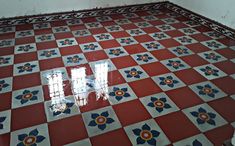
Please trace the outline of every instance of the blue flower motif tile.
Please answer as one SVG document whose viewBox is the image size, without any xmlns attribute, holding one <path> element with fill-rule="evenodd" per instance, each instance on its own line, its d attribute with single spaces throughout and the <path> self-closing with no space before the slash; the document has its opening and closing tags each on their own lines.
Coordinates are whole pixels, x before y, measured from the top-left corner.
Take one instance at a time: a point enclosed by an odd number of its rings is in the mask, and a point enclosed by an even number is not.
<svg viewBox="0 0 235 146">
<path fill-rule="evenodd" d="M 146 21 L 154 21 L 159 19 L 153 15 L 148 15 L 140 17 Z"/>
<path fill-rule="evenodd" d="M 152 77 L 152 78 L 159 87 L 164 91 L 166 91 L 179 88 L 186 86 L 181 80 L 172 73 L 169 73 L 165 74 L 157 76 Z"/>
<path fill-rule="evenodd" d="M 72 26 L 76 25 L 80 25 L 83 24 L 82 20 L 80 19 L 71 19 L 66 21 L 67 25 Z"/>
<path fill-rule="evenodd" d="M 0 114 L 0 135 L 3 134 L 10 132 L 11 122 L 11 110 L 6 110 L 8 111 L 1 111 Z"/>
<path fill-rule="evenodd" d="M 36 43 L 45 42 L 51 41 L 55 40 L 55 38 L 53 34 L 43 34 L 41 35 L 36 35 L 35 37 Z"/>
<path fill-rule="evenodd" d="M 207 138 L 204 134 L 200 134 L 193 136 L 179 141 L 174 143 L 173 145 L 176 146 L 187 146 L 185 145 L 194 146 L 205 146 L 203 145 L 208 146 L 213 146 L 213 145 Z"/>
<path fill-rule="evenodd" d="M 121 46 L 126 46 L 135 44 L 139 43 L 132 37 L 127 37 L 123 38 L 118 38 L 117 40 Z"/>
<path fill-rule="evenodd" d="M 186 56 L 194 54 L 191 50 L 184 46 L 176 46 L 178 47 L 169 48 L 170 51 L 174 54 L 179 57 Z"/>
<path fill-rule="evenodd" d="M 126 18 L 135 18 L 139 17 L 137 14 L 133 13 L 123 13 L 125 14 L 121 14 Z"/>
<path fill-rule="evenodd" d="M 197 43 L 197 41 L 191 37 L 189 36 L 180 36 L 182 37 L 178 37 L 174 38 L 174 39 L 183 45 L 187 45 Z"/>
<path fill-rule="evenodd" d="M 204 82 L 195 84 L 189 86 L 201 99 L 207 102 L 213 100 L 227 96 L 227 94 L 226 94 L 216 86 L 212 83 L 209 81 Z"/>
<path fill-rule="evenodd" d="M 212 50 L 216 50 L 225 48 L 227 47 L 223 44 L 215 40 L 208 40 L 210 41 L 205 41 L 200 43 Z"/>
<path fill-rule="evenodd" d="M 14 61 L 14 56 L 12 55 L 8 55 L 6 56 L 0 56 L 0 67 L 12 65 Z"/>
<path fill-rule="evenodd" d="M 128 55 L 127 51 L 122 47 L 116 47 L 118 48 L 113 48 L 105 49 L 106 54 L 110 57 L 108 58 L 115 58 L 119 57 L 126 56 Z"/>
<path fill-rule="evenodd" d="M 13 109 L 16 108 L 22 107 L 38 103 L 43 102 L 44 100 L 42 87 L 40 86 L 35 86 L 37 87 L 33 87 L 19 90 L 15 91 L 13 91 L 12 96 L 12 107 Z"/>
<path fill-rule="evenodd" d="M 56 40 L 57 44 L 59 48 L 64 47 L 73 46 L 78 45 L 78 44 L 75 38 L 65 38 L 67 39 L 62 39 Z"/>
<path fill-rule="evenodd" d="M 15 36 L 15 38 L 22 38 L 27 37 L 34 36 L 34 31 L 32 30 L 24 30 L 22 31 L 16 31 Z"/>
<path fill-rule="evenodd" d="M 140 65 L 150 63 L 159 61 L 151 54 L 152 53 L 146 52 L 144 53 L 135 54 L 131 55 L 134 60 Z"/>
<path fill-rule="evenodd" d="M 38 51 L 38 59 L 41 60 L 54 58 L 59 57 L 61 56 L 58 48 L 52 48 L 54 49 L 50 49 L 42 50 Z"/>
<path fill-rule="evenodd" d="M 163 32 L 155 32 L 157 33 L 153 33 L 149 34 L 152 38 L 158 41 L 158 40 L 162 40 L 172 38 L 170 36 Z"/>
<path fill-rule="evenodd" d="M 38 30 L 43 29 L 51 28 L 51 27 L 50 23 L 36 23 L 38 24 L 33 24 L 34 30 Z"/>
<path fill-rule="evenodd" d="M 199 34 L 200 32 L 193 28 L 189 27 L 190 28 L 183 28 L 178 30 L 180 31 L 186 35 L 190 35 Z"/>
<path fill-rule="evenodd" d="M 126 30 L 127 32 L 128 33 L 132 36 L 138 36 L 146 34 L 142 29 L 139 28 L 137 29 Z"/>
<path fill-rule="evenodd" d="M 11 133 L 11 139 L 10 146 L 16 146 L 14 145 L 21 146 L 29 146 L 27 145 L 34 146 L 50 146 L 49 134 L 48 133 L 48 128 L 47 124 L 41 124 L 43 125 L 39 125 L 23 129 L 15 131 Z"/>
<path fill-rule="evenodd" d="M 113 109 L 109 106 L 110 107 L 105 107 L 94 111 L 90 111 L 82 114 L 83 119 L 89 136 L 90 137 L 98 135 L 121 128 L 121 125 Z"/>
<path fill-rule="evenodd" d="M 205 103 L 201 105 L 199 105 L 185 109 L 183 111 L 186 115 L 193 123 L 201 132 L 205 132 L 212 129 L 219 127 L 226 124 L 227 122 L 214 110 L 208 105 Z"/>
<path fill-rule="evenodd" d="M 100 17 L 96 17 L 96 20 L 100 22 L 112 21 L 112 18 L 108 16 L 102 16 Z"/>
<path fill-rule="evenodd" d="M 215 63 L 227 60 L 227 59 L 218 53 L 214 51 L 206 51 L 208 52 L 203 52 L 198 54 L 198 55 L 207 61 L 211 63 Z"/>
<path fill-rule="evenodd" d="M 128 24 L 133 23 L 128 19 L 118 19 L 113 21 L 115 22 L 115 23 L 119 25 Z"/>
<path fill-rule="evenodd" d="M 159 93 L 157 94 L 156 94 L 148 96 L 141 98 L 140 99 L 140 100 L 152 117 L 154 118 L 171 113 L 179 110 L 179 109 L 169 97 L 164 93 Z"/>
<path fill-rule="evenodd" d="M 4 78 L 0 79 L 0 94 L 3 93 L 9 92 L 12 91 L 12 78 L 11 77 L 9 78 Z"/>
<path fill-rule="evenodd" d="M 15 32 L 16 28 L 15 26 L 8 26 L 4 27 L 0 27 L 0 34 L 11 33 L 11 32 Z"/>
<path fill-rule="evenodd" d="M 225 38 L 225 36 L 215 31 L 211 31 L 207 32 L 204 32 L 203 34 L 213 39 L 221 39 Z"/>
<path fill-rule="evenodd" d="M 92 42 L 90 43 L 80 44 L 80 48 L 81 48 L 83 52 L 89 52 L 93 51 L 102 50 L 102 48 L 99 44 L 98 42 Z"/>
<path fill-rule="evenodd" d="M 114 39 L 111 34 L 107 33 L 101 33 L 103 34 L 98 34 L 94 35 L 95 39 L 98 41 L 103 41 L 110 40 Z"/>
<path fill-rule="evenodd" d="M 190 66 L 182 60 L 179 58 L 171 58 L 173 59 L 169 59 L 161 61 L 161 63 L 165 66 L 172 72 L 186 69 L 190 68 Z"/>
<path fill-rule="evenodd" d="M 179 23 L 179 21 L 174 18 L 165 18 L 160 20 L 166 23 L 166 24 L 170 24 Z"/>
<path fill-rule="evenodd" d="M 156 122 L 152 119 L 148 120 L 133 124 L 126 127 L 124 127 L 124 129 L 132 144 L 132 145 L 149 146 L 163 145 L 167 145 L 171 143 L 170 142 L 166 136 Z"/>
<path fill-rule="evenodd" d="M 85 25 L 87 29 L 91 29 L 103 27 L 100 22 L 92 22 L 90 23 L 85 23 Z"/>
<path fill-rule="evenodd" d="M 197 66 L 199 67 L 195 67 L 193 68 L 203 76 L 209 80 L 210 80 L 223 77 L 228 75 L 213 65 L 211 64 L 207 64 L 209 65 Z"/>
<path fill-rule="evenodd" d="M 129 85 L 125 83 L 125 84 L 116 85 L 111 87 L 109 87 L 109 97 L 108 99 L 111 105 L 113 105 L 121 103 L 132 100 L 137 99 L 137 97 L 133 91 L 129 86 Z"/>
<path fill-rule="evenodd" d="M 80 30 L 72 31 L 72 32 L 75 38 L 76 37 L 83 37 L 91 35 L 90 31 L 86 29 L 84 30 Z"/>
<path fill-rule="evenodd" d="M 110 26 L 105 26 L 105 29 L 109 32 L 114 32 L 123 31 L 123 27 L 122 29 L 119 25 L 112 25 Z"/>
<path fill-rule="evenodd" d="M 142 46 L 149 51 L 153 51 L 163 49 L 165 48 L 163 45 L 156 41 L 153 41 L 149 42 L 141 43 Z"/>
<path fill-rule="evenodd" d="M 87 61 L 84 55 L 81 53 L 82 54 L 77 54 L 65 56 L 63 56 L 63 61 L 65 66 L 74 66 L 84 64 L 88 63 L 87 62 Z"/>
<path fill-rule="evenodd" d="M 24 44 L 15 46 L 14 54 L 17 54 L 28 53 L 37 51 L 37 48 L 35 43 L 30 43 L 32 44 Z"/>
<path fill-rule="evenodd" d="M 69 32 L 70 30 L 71 29 L 67 26 L 60 26 L 58 27 L 53 27 L 52 29 L 53 33 L 60 33 Z"/>
<path fill-rule="evenodd" d="M 75 103 L 75 101 L 73 97 L 71 96 L 67 96 L 69 97 L 65 97 L 65 99 L 53 99 L 50 101 L 46 101 L 44 104 L 46 114 L 47 118 L 48 123 L 49 122 L 65 118 L 80 114 L 80 112 L 79 108 Z"/>
<path fill-rule="evenodd" d="M 187 21 L 184 21 L 183 23 L 190 27 L 194 27 L 201 26 L 198 22 L 191 20 Z"/>
<path fill-rule="evenodd" d="M 162 24 L 164 25 L 157 25 L 156 27 L 160 30 L 164 32 L 167 31 L 175 30 L 175 28 L 170 25 L 166 24 Z"/>
<path fill-rule="evenodd" d="M 15 39 L 7 39 L 3 40 L 0 40 L 0 48 L 11 47 L 15 45 Z"/>
<path fill-rule="evenodd" d="M 17 64 L 14 65 L 14 74 L 13 72 L 14 76 L 29 74 L 37 72 L 39 72 L 39 66 L 38 61 L 30 61 L 32 62 L 28 62 Z"/>
<path fill-rule="evenodd" d="M 139 66 L 134 66 L 132 67 L 124 68 L 119 70 L 120 72 L 127 82 L 130 82 L 138 80 L 147 78 L 148 76 L 146 72 Z"/>
<path fill-rule="evenodd" d="M 152 27 L 153 26 L 149 23 L 145 21 L 143 22 L 138 22 L 134 24 L 140 28 Z"/>
</svg>

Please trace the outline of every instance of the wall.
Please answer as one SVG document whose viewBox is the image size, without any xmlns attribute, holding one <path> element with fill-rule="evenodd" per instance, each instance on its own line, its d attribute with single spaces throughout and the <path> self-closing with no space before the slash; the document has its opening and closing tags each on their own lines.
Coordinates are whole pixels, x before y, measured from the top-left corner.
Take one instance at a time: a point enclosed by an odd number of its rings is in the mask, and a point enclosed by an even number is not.
<svg viewBox="0 0 235 146">
<path fill-rule="evenodd" d="M 49 13 L 62 12 L 75 10 L 79 10 L 90 9 L 98 7 L 109 7 L 127 5 L 137 4 L 153 2 L 164 1 L 166 0 L 0 0 L 0 18 L 5 17 L 11 17 L 29 15 L 42 14 Z"/>
<path fill-rule="evenodd" d="M 235 29 L 235 0 L 169 0 L 172 2 L 185 8 L 204 16 L 228 26 L 234 29 Z"/>
</svg>

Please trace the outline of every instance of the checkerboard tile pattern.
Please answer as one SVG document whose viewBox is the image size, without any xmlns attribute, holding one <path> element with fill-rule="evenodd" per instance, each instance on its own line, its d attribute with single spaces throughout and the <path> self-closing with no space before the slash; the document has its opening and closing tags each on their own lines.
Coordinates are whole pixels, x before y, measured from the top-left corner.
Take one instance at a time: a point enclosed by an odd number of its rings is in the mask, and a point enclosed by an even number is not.
<svg viewBox="0 0 235 146">
<path fill-rule="evenodd" d="M 125 146 L 138 145 L 152 146 L 157 145 L 221 145 L 224 140 L 230 139 L 233 133 L 235 120 L 235 85 L 235 41 L 224 36 L 169 10 L 160 9 L 153 11 L 144 11 L 133 13 L 84 18 L 32 24 L 0 27 L 0 145 L 7 146 L 39 145 L 46 146 L 73 146 L 77 145 L 96 146 L 100 145 L 109 146 L 115 143 Z M 102 62 L 107 63 L 108 70 L 102 69 Z M 98 80 L 107 74 L 108 81 Z M 104 72 L 97 72 L 101 68 Z"/>
</svg>

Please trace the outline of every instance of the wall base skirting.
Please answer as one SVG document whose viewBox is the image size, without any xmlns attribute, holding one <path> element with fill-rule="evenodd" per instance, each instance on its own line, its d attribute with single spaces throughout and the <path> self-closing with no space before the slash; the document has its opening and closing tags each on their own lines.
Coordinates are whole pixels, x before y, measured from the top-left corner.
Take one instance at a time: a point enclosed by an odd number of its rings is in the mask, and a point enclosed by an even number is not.
<svg viewBox="0 0 235 146">
<path fill-rule="evenodd" d="M 230 38 L 235 39 L 235 30 L 215 21 L 195 13 L 170 2 L 158 2 L 156 3 L 150 3 L 134 5 L 116 7 L 97 9 L 86 10 L 67 12 L 60 13 L 46 14 L 40 15 L 26 16 L 10 18 L 6 18 L 0 19 L 0 26 L 2 27 L 12 25 L 18 25 L 25 24 L 38 23 L 55 21 L 73 19 L 83 18 L 87 17 L 100 16 L 115 14 L 119 14 L 126 13 L 142 11 L 147 10 L 154 10 L 163 8 L 167 8 L 168 9 L 184 16 L 194 21 L 212 29 Z"/>
</svg>

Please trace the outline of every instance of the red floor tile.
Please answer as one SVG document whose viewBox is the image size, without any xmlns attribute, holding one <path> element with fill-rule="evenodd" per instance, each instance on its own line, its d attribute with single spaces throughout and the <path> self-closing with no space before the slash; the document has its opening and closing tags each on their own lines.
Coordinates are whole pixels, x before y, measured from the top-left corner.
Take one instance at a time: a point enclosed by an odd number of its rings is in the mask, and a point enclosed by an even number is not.
<svg viewBox="0 0 235 146">
<path fill-rule="evenodd" d="M 42 60 L 39 61 L 40 70 L 43 70 L 41 71 L 46 70 L 53 69 L 57 68 L 64 67 L 64 65 L 61 57 L 57 57 L 59 58 L 55 58 Z"/>
<path fill-rule="evenodd" d="M 133 66 L 137 65 L 137 63 L 133 60 L 131 56 L 123 56 L 125 57 L 120 57 L 111 59 L 114 64 L 118 70 L 119 69 L 120 69 Z"/>
<path fill-rule="evenodd" d="M 71 32 L 67 32 L 65 33 L 58 33 L 54 34 L 56 39 L 59 39 L 70 38 L 74 37 L 72 33 Z"/>
<path fill-rule="evenodd" d="M 220 62 L 216 63 L 214 63 L 214 65 L 224 72 L 228 74 L 228 75 L 235 74 L 235 64 L 232 62 L 227 60 L 227 61 Z"/>
<path fill-rule="evenodd" d="M 33 61 L 38 60 L 37 53 L 38 52 L 33 52 L 29 53 L 17 54 L 14 56 L 14 63 L 16 64 L 20 63 Z"/>
<path fill-rule="evenodd" d="M 166 34 L 172 37 L 178 37 L 186 35 L 185 34 L 177 30 L 173 30 L 171 31 L 167 31 Z"/>
<path fill-rule="evenodd" d="M 167 39 L 165 40 L 159 40 L 160 43 L 167 48 L 169 48 L 178 46 L 182 45 L 180 43 L 173 39 Z"/>
<path fill-rule="evenodd" d="M 152 51 L 151 54 L 156 57 L 159 61 L 168 59 L 173 58 L 177 57 L 176 56 L 168 50 L 164 49 L 162 49 L 160 50 Z"/>
<path fill-rule="evenodd" d="M 154 41 L 154 39 L 148 35 L 141 35 L 139 36 L 134 36 L 134 39 L 138 41 L 140 43 L 147 42 Z"/>
<path fill-rule="evenodd" d="M 15 76 L 13 79 L 13 90 L 24 89 L 22 88 L 27 88 L 40 85 L 41 83 L 40 74 L 38 73 L 35 73 L 27 75 Z M 24 84 L 21 83 L 24 82 Z"/>
<path fill-rule="evenodd" d="M 227 77 L 216 79 L 215 78 L 212 82 L 226 93 L 231 95 L 235 94 L 235 85 L 234 87 L 235 83 L 235 80 L 232 78 L 227 76 Z"/>
<path fill-rule="evenodd" d="M 62 56 L 63 54 L 63 56 L 75 54 L 82 53 L 82 51 L 78 45 L 74 46 L 72 46 L 60 48 L 60 52 Z"/>
<path fill-rule="evenodd" d="M 50 42 L 45 42 L 37 43 L 36 46 L 37 44 L 37 49 L 40 50 L 53 48 L 57 48 L 57 45 L 55 41 L 48 41 Z"/>
<path fill-rule="evenodd" d="M 27 37 L 23 38 L 16 38 L 15 40 L 15 44 L 18 45 L 23 44 L 34 43 L 35 42 L 35 38 L 33 37 Z"/>
<path fill-rule="evenodd" d="M 181 57 L 182 60 L 186 62 L 186 63 L 192 67 L 200 66 L 203 65 L 208 64 L 208 62 L 202 58 L 197 55 L 189 55 L 191 56 L 187 56 Z"/>
<path fill-rule="evenodd" d="M 6 110 L 11 109 L 11 99 L 12 93 L 10 92 L 5 93 L 1 94 L 0 103 L 1 103 L 0 106 L 0 111 L 2 111 Z"/>
<path fill-rule="evenodd" d="M 210 51 L 211 50 L 207 47 L 199 43 L 195 43 L 195 44 L 186 45 L 187 49 L 188 48 L 195 53 L 206 52 L 206 51 Z"/>
<path fill-rule="evenodd" d="M 88 62 L 89 60 L 89 62 L 101 60 L 108 59 L 108 57 L 106 53 L 102 50 L 97 51 L 84 53 L 85 56 Z"/>
<path fill-rule="evenodd" d="M 0 72 L 0 78 L 4 78 L 13 76 L 13 65 L 10 66 L 0 67 L 0 70 L 2 70 L 2 72 Z"/>
<path fill-rule="evenodd" d="M 76 38 L 78 44 L 90 43 L 91 42 L 96 42 L 95 38 L 92 36 L 86 36 L 82 37 Z"/>
<path fill-rule="evenodd" d="M 167 73 L 171 72 L 164 66 L 164 65 L 159 62 L 155 62 L 153 63 L 141 65 L 141 66 L 146 72 L 149 76 L 154 76 Z"/>
<path fill-rule="evenodd" d="M 220 54 L 229 59 L 231 59 L 235 58 L 235 51 L 234 51 L 230 49 L 223 49 L 219 50 L 216 50 L 216 52 Z"/>
<path fill-rule="evenodd" d="M 124 46 L 125 50 L 130 54 L 135 54 L 139 53 L 146 52 L 146 50 L 143 46 L 139 44 L 134 44 L 136 45 L 132 45 Z"/>
<path fill-rule="evenodd" d="M 107 41 L 103 41 L 99 42 L 100 46 L 104 49 L 111 48 L 120 47 L 120 44 L 115 40 L 109 40 Z"/>
</svg>

